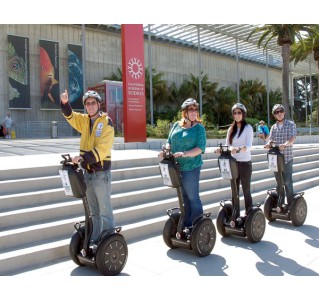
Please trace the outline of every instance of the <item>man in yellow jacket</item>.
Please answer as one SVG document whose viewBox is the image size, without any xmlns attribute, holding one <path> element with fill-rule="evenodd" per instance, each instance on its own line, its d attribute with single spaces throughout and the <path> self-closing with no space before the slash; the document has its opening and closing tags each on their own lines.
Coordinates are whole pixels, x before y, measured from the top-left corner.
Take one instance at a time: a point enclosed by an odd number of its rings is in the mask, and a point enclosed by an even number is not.
<svg viewBox="0 0 319 300">
<path fill-rule="evenodd" d="M 85 169 L 84 176 L 87 188 L 86 195 L 90 210 L 93 225 L 93 229 L 90 241 L 90 247 L 96 245 L 101 237 L 102 231 L 113 229 L 115 226 L 114 221 L 113 210 L 111 202 L 111 151 L 114 140 L 114 129 L 112 121 L 107 114 L 100 111 L 101 101 L 100 95 L 94 91 L 87 91 L 83 97 L 83 103 L 88 114 L 84 114 L 73 111 L 69 102 L 67 90 L 60 95 L 61 103 L 61 110 L 63 115 L 69 124 L 81 134 L 80 145 L 80 155 L 73 157 L 72 162 L 76 164 L 80 164 Z"/>
</svg>

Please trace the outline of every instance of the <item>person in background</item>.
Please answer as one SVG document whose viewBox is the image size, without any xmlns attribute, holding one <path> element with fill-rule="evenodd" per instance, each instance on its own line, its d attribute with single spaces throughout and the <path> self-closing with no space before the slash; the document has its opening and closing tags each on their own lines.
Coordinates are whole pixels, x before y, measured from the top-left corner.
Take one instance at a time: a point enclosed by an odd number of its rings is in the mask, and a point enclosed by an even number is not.
<svg viewBox="0 0 319 300">
<path fill-rule="evenodd" d="M 269 129 L 263 120 L 262 119 L 259 123 L 258 130 L 257 128 L 258 137 L 262 139 L 264 142 L 265 144 L 267 137 L 268 139 L 269 133 Z"/>
<path fill-rule="evenodd" d="M 83 97 L 83 104 L 86 108 L 87 114 L 83 114 L 72 110 L 69 100 L 67 90 L 60 95 L 61 102 L 60 102 L 62 114 L 71 126 L 81 133 L 80 144 L 80 154 L 72 158 L 72 163 L 79 164 L 85 169 L 84 176 L 87 187 L 86 194 L 92 218 L 93 227 L 93 231 L 91 236 L 90 245 L 93 249 L 98 242 L 102 231 L 114 229 L 114 222 L 113 209 L 111 203 L 111 150 L 114 140 L 114 129 L 112 121 L 107 114 L 100 111 L 101 99 L 100 95 L 94 91 L 87 91 Z"/>
<path fill-rule="evenodd" d="M 182 185 L 182 192 L 184 203 L 185 213 L 184 226 L 190 229 L 193 225 L 193 221 L 203 213 L 203 208 L 199 193 L 199 184 L 201 168 L 203 163 L 202 159 L 202 155 L 205 151 L 206 145 L 206 131 L 199 116 L 198 107 L 198 103 L 195 99 L 189 98 L 183 102 L 181 107 L 182 111 L 182 116 L 181 120 L 175 123 L 170 130 L 166 144 L 166 148 L 170 149 L 179 164 L 180 168 Z M 163 152 L 159 152 L 158 156 L 163 158 Z"/>
<path fill-rule="evenodd" d="M 246 215 L 253 206 L 251 192 L 251 182 L 252 170 L 251 151 L 253 140 L 253 136 L 254 134 L 252 126 L 248 124 L 245 120 L 247 110 L 244 105 L 240 103 L 236 103 L 231 110 L 234 121 L 229 128 L 227 132 L 226 142 L 225 145 L 230 147 L 231 155 L 236 159 L 238 168 L 238 178 L 236 179 L 236 183 L 238 194 L 239 192 L 239 185 L 241 184 L 243 192 L 245 204 Z M 216 153 L 220 153 L 220 149 L 218 147 L 215 151 Z"/>
<path fill-rule="evenodd" d="M 284 168 L 283 177 L 287 199 L 288 209 L 291 204 L 294 197 L 293 182 L 292 178 L 293 168 L 293 145 L 296 139 L 296 126 L 294 122 L 285 118 L 285 107 L 281 104 L 275 104 L 272 109 L 272 113 L 275 119 L 276 119 L 276 123 L 271 127 L 268 143 L 263 148 L 269 149 L 272 141 L 279 146 L 280 151 L 284 154 L 285 165 Z M 279 179 L 278 172 L 274 172 L 277 183 Z"/>
<path fill-rule="evenodd" d="M 10 139 L 11 139 L 11 134 L 12 128 L 14 125 L 10 112 L 9 114 L 9 111 L 3 121 L 3 127 L 7 128 L 6 129 L 6 134 L 5 138 Z"/>
</svg>

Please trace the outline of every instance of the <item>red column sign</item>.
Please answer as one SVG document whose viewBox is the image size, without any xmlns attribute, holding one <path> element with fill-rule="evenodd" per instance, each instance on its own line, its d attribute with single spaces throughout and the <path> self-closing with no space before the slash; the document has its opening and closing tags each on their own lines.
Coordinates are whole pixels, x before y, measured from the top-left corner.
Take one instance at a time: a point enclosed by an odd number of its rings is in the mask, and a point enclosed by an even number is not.
<svg viewBox="0 0 319 300">
<path fill-rule="evenodd" d="M 124 142 L 146 142 L 146 116 L 145 93 L 145 77 L 144 54 L 144 47 L 143 28 L 142 24 L 125 24 L 121 25 L 122 43 L 122 66 L 123 88 L 124 129 Z"/>
</svg>

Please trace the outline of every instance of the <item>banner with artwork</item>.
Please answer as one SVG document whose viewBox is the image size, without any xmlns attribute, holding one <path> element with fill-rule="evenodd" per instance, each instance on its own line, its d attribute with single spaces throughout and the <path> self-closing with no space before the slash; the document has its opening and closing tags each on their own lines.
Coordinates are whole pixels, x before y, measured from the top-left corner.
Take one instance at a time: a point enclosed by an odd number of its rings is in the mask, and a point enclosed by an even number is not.
<svg viewBox="0 0 319 300">
<path fill-rule="evenodd" d="M 60 109 L 60 100 L 59 77 L 59 46 L 58 42 L 48 41 L 44 40 L 40 40 L 40 85 L 41 105 L 41 109 Z"/>
<path fill-rule="evenodd" d="M 8 35 L 8 68 L 9 90 L 8 92 L 9 106 L 10 109 L 30 109 L 30 86 L 29 53 L 29 38 L 23 37 L 18 36 Z"/>
<path fill-rule="evenodd" d="M 83 92 L 83 77 L 82 54 L 82 46 L 68 44 L 68 76 L 69 80 L 68 85 L 68 90 L 69 100 L 71 105 L 73 109 L 78 109 L 83 110 L 84 108 L 82 100 Z"/>
</svg>

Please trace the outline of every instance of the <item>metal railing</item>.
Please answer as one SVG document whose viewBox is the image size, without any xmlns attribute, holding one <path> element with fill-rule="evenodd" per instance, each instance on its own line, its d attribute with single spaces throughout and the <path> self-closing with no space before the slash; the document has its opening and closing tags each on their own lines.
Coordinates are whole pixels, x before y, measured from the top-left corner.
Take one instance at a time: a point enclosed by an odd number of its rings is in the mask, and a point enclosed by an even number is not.
<svg viewBox="0 0 319 300">
<path fill-rule="evenodd" d="M 73 137 L 81 135 L 75 130 L 65 121 L 51 122 L 53 121 L 28 121 L 26 122 L 18 123 L 15 127 L 16 134 L 16 138 L 54 138 Z M 53 128 L 56 127 L 58 128 Z"/>
</svg>

